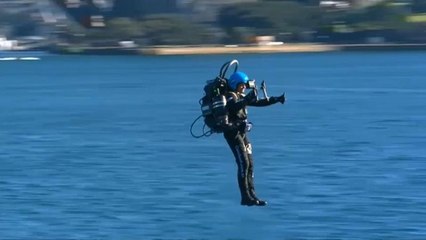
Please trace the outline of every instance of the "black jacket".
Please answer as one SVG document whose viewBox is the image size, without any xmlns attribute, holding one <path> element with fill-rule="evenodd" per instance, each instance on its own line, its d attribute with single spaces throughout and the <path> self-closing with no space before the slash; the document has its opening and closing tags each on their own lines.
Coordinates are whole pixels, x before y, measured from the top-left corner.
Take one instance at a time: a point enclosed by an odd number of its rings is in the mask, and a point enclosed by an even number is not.
<svg viewBox="0 0 426 240">
<path fill-rule="evenodd" d="M 277 102 L 274 98 L 257 99 L 255 90 L 252 90 L 249 94 L 245 95 L 234 92 L 228 92 L 225 97 L 226 97 L 227 103 L 226 105 L 228 113 L 228 122 L 227 126 L 224 126 L 225 131 L 234 130 L 238 129 L 241 125 L 246 123 L 248 118 L 247 111 L 247 106 L 268 106 L 273 104 Z"/>
</svg>

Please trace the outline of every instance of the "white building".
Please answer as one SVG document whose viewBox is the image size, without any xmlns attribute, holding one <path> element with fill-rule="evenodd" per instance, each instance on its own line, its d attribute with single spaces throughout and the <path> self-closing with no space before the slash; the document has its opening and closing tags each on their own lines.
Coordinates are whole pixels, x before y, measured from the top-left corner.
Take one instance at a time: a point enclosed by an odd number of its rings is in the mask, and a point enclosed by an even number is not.
<svg viewBox="0 0 426 240">
<path fill-rule="evenodd" d="M 15 40 L 7 40 L 5 37 L 1 36 L 0 37 L 0 50 L 12 50 L 17 49 L 18 45 L 18 42 Z"/>
<path fill-rule="evenodd" d="M 320 1 L 320 7 L 326 8 L 339 9 L 346 9 L 350 7 L 350 3 L 346 1 L 340 1 L 327 0 L 323 1 Z"/>
</svg>

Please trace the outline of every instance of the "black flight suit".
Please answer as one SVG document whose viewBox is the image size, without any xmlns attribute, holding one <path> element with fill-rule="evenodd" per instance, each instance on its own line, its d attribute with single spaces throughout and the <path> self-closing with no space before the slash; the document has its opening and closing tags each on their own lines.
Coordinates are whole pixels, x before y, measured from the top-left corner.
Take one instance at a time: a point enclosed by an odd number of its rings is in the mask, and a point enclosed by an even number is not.
<svg viewBox="0 0 426 240">
<path fill-rule="evenodd" d="M 273 97 L 258 100 L 254 95 L 249 93 L 247 96 L 233 92 L 229 92 L 226 96 L 227 101 L 228 119 L 229 124 L 224 131 L 224 136 L 229 146 L 235 157 L 238 169 L 237 175 L 238 177 L 238 183 L 241 194 L 241 205 L 264 205 L 267 203 L 258 199 L 255 192 L 254 185 L 252 149 L 250 142 L 247 136 L 248 125 L 252 125 L 247 122 L 247 111 L 246 106 L 268 106 L 280 102 L 280 98 L 284 97 Z"/>
</svg>

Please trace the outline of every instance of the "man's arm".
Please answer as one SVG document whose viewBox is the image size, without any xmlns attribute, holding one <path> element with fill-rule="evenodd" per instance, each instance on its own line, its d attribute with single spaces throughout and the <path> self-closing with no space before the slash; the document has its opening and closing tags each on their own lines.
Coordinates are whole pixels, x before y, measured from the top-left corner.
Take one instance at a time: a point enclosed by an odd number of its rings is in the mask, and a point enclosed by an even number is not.
<svg viewBox="0 0 426 240">
<path fill-rule="evenodd" d="M 261 99 L 257 99 L 256 94 L 254 90 L 253 90 L 246 95 L 245 98 L 247 105 L 252 106 L 267 106 L 280 102 L 281 102 L 282 105 L 285 101 L 285 97 L 283 93 L 280 97 L 269 97 Z"/>
</svg>

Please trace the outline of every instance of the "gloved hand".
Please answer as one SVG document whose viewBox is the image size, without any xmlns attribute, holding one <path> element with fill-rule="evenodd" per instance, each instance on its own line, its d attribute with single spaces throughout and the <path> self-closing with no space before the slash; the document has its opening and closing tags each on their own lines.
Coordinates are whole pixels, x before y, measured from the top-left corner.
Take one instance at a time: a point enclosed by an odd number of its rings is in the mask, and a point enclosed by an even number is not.
<svg viewBox="0 0 426 240">
<path fill-rule="evenodd" d="M 244 99 L 246 102 L 247 103 L 252 103 L 257 101 L 257 90 L 255 89 L 251 90 L 244 98 Z"/>
<path fill-rule="evenodd" d="M 269 100 L 271 104 L 274 104 L 278 102 L 281 102 L 282 105 L 284 103 L 286 99 L 283 93 L 281 96 L 277 97 L 270 97 Z"/>
<path fill-rule="evenodd" d="M 250 122 L 247 122 L 246 125 L 245 131 L 248 132 L 250 132 L 253 126 L 254 125 Z"/>
</svg>

